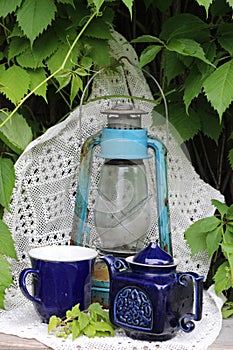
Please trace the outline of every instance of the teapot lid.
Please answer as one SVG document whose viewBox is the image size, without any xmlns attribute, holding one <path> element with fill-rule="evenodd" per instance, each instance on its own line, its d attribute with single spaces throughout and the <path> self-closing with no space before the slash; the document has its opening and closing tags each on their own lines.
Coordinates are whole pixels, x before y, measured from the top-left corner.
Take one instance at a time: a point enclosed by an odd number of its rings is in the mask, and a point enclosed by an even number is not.
<svg viewBox="0 0 233 350">
<path fill-rule="evenodd" d="M 173 265 L 174 261 L 171 255 L 170 255 L 159 247 L 159 245 L 155 242 L 151 242 L 147 247 L 142 250 L 137 254 L 133 257 L 133 262 L 141 264 L 154 265 Z"/>
</svg>

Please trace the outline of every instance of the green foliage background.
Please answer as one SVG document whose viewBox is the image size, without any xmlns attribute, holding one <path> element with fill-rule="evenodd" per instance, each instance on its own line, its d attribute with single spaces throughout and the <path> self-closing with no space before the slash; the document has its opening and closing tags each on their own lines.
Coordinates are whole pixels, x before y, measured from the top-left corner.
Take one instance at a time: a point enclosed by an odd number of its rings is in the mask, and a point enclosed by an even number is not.
<svg viewBox="0 0 233 350">
<path fill-rule="evenodd" d="M 48 128 L 64 119 L 79 103 L 83 88 L 93 73 L 102 67 L 113 63 L 109 54 L 108 41 L 111 37 L 111 25 L 131 42 L 140 57 L 139 66 L 147 70 L 158 80 L 166 95 L 169 105 L 169 119 L 181 136 L 189 151 L 194 167 L 203 179 L 224 194 L 227 204 L 231 205 L 233 201 L 233 122 L 232 109 L 233 91 L 232 87 L 233 75 L 233 45 L 232 0 L 56 0 L 0 0 L 0 145 L 1 149 L 0 168 L 0 204 L 2 209 L 8 210 L 15 179 L 13 164 L 29 142 L 40 135 Z M 7 244 L 3 251 L 0 244 L 0 257 L 4 262 L 0 267 L 0 274 L 5 263 L 8 273 L 6 277 L 0 277 L 0 307 L 3 307 L 4 289 L 12 283 L 7 256 L 16 259 L 10 232 L 1 220 L 2 226 L 0 236 Z M 152 80 L 148 79 L 154 97 L 159 103 L 157 110 L 163 110 L 161 97 Z M 157 121 L 156 116 L 152 122 L 156 125 Z"/>
</svg>

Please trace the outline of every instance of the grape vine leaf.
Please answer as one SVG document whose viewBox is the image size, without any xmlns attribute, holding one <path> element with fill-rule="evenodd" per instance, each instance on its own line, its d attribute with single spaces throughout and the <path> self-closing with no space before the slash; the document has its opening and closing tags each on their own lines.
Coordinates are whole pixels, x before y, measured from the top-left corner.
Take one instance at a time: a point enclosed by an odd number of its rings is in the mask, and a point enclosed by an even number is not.
<svg viewBox="0 0 233 350">
<path fill-rule="evenodd" d="M 233 8 L 233 0 L 226 0 L 231 7 Z"/>
<path fill-rule="evenodd" d="M 105 0 L 93 0 L 93 2 L 96 8 L 97 13 L 99 13 L 99 11 L 101 7 Z"/>
<path fill-rule="evenodd" d="M 148 47 L 143 50 L 140 56 L 139 64 L 139 68 L 141 68 L 143 67 L 155 59 L 156 55 L 161 51 L 162 47 L 163 46 L 157 45 L 149 45 Z"/>
<path fill-rule="evenodd" d="M 206 103 L 206 99 L 204 99 L 204 96 L 199 96 L 198 99 L 198 112 L 201 123 L 201 131 L 207 136 L 211 139 L 215 141 L 216 144 L 218 144 L 218 141 L 223 129 L 223 125 L 224 124 L 220 123 L 219 118 L 217 112 L 213 109 L 209 103 Z M 208 119 L 208 123 L 206 123 L 207 117 Z"/>
<path fill-rule="evenodd" d="M 54 0 L 33 0 L 35 1 L 28 0 L 24 0 L 22 6 L 16 11 L 16 15 L 18 23 L 20 27 L 23 31 L 26 36 L 30 41 L 32 46 L 35 39 L 50 25 L 52 21 L 55 17 L 55 14 L 57 9 Z"/>
<path fill-rule="evenodd" d="M 134 0 L 122 0 L 122 1 L 127 7 L 130 13 L 131 19 L 132 17 L 132 8 Z"/>
<path fill-rule="evenodd" d="M 204 22 L 198 17 L 194 15 L 186 13 L 183 13 L 169 18 L 164 24 L 159 38 L 169 41 L 173 38 L 184 38 L 191 39 L 195 40 L 199 42 L 205 42 L 209 41 L 210 34 L 208 30 L 208 25 Z"/>
<path fill-rule="evenodd" d="M 223 114 L 228 107 L 231 103 L 233 99 L 233 91 L 232 87 L 233 75 L 233 59 L 218 68 L 204 81 L 203 85 L 206 97 L 210 102 L 212 106 L 218 113 L 221 121 Z"/>
<path fill-rule="evenodd" d="M 203 83 L 202 79 L 202 75 L 197 69 L 195 65 L 191 70 L 188 76 L 185 81 L 184 86 L 184 94 L 183 99 L 185 104 L 186 110 L 187 115 L 188 113 L 188 111 L 190 104 L 194 98 L 198 96 L 201 92 L 202 88 L 202 83 Z"/>
<path fill-rule="evenodd" d="M 1 220 L 0 221 L 0 258 L 2 254 L 12 258 L 17 259 L 17 258 L 14 246 L 14 241 L 13 241 L 11 233 L 7 225 Z M 0 285 L 1 283 L 1 275 L 0 273 Z"/>
<path fill-rule="evenodd" d="M 18 66 L 14 65 L 6 70 L 2 71 L 0 75 L 0 83 L 3 87 L 0 87 L 0 91 L 12 102 L 16 105 L 20 100 L 20 99 L 24 97 L 28 90 L 30 81 L 28 73 L 22 68 Z"/>
<path fill-rule="evenodd" d="M 231 56 L 233 56 L 233 43 L 232 39 L 233 33 L 233 23 L 221 23 L 223 24 L 219 24 L 217 34 L 217 39 L 220 44 L 226 51 L 230 53 Z"/>
<path fill-rule="evenodd" d="M 149 35 L 144 35 L 140 36 L 132 40 L 131 39 L 131 43 L 144 43 L 148 42 L 153 43 L 158 43 L 164 45 L 164 42 L 160 39 L 157 37 Z"/>
<path fill-rule="evenodd" d="M 89 36 L 94 38 L 101 39 L 109 40 L 112 39 L 112 35 L 111 34 L 109 25 L 105 22 L 104 22 L 102 18 L 96 18 L 91 22 L 85 31 L 85 36 Z"/>
<path fill-rule="evenodd" d="M 231 167 L 233 170 L 233 148 L 231 149 L 230 150 L 228 155 L 228 159 Z"/>
<path fill-rule="evenodd" d="M 46 78 L 46 72 L 43 68 L 40 68 L 36 69 L 31 69 L 33 70 L 28 69 L 27 71 L 30 77 L 30 86 L 29 86 L 31 91 L 35 89 L 34 94 L 39 96 L 43 97 L 46 102 L 47 100 L 46 94 L 47 88 L 47 83 L 45 82 L 39 87 L 38 87 Z"/>
<path fill-rule="evenodd" d="M 19 37 L 13 37 L 10 41 L 8 48 L 8 60 L 11 60 L 12 58 L 17 56 L 24 52 L 28 47 L 29 46 L 29 42 L 28 39 Z"/>
<path fill-rule="evenodd" d="M 206 11 L 206 15 L 208 18 L 208 12 L 209 8 L 213 1 L 214 0 L 196 0 L 197 2 L 200 6 L 204 6 Z"/>
<path fill-rule="evenodd" d="M 11 119 L 0 128 L 0 137 L 7 146 L 11 149 L 18 154 L 21 154 L 29 143 L 31 142 L 33 137 L 31 128 L 29 126 L 23 116 L 16 112 Z M 6 114 L 2 112 L 0 112 L 0 123 L 4 121 L 6 118 Z"/>
<path fill-rule="evenodd" d="M 199 252 L 204 251 L 207 249 L 207 245 L 206 238 L 208 232 L 212 232 L 214 230 L 220 225 L 221 221 L 217 218 L 214 216 L 210 217 L 207 217 L 199 220 L 194 223 L 190 226 L 188 228 L 184 233 L 184 236 L 191 250 L 192 254 L 193 255 Z"/>
<path fill-rule="evenodd" d="M 178 54 L 174 52 L 168 51 L 166 50 L 164 53 L 164 74 L 168 81 L 168 83 L 170 83 L 172 79 L 181 74 L 185 71 L 185 66 L 182 61 L 178 58 Z"/>
<path fill-rule="evenodd" d="M 223 291 L 228 289 L 233 286 L 232 280 L 231 276 L 229 263 L 226 261 L 219 266 L 213 278 L 215 282 L 214 287 L 216 294 L 218 294 Z"/>
<path fill-rule="evenodd" d="M 222 240 L 222 228 L 223 227 L 219 226 L 214 229 L 214 230 L 207 233 L 206 238 L 206 242 L 207 246 L 208 256 L 211 257 L 215 251 L 217 251 Z"/>
<path fill-rule="evenodd" d="M 9 206 L 12 193 L 15 181 L 15 173 L 13 163 L 10 158 L 0 158 L 0 204 L 9 211 Z M 1 233 L 0 235 L 0 241 L 1 239 Z M 0 252 L 1 250 L 1 244 L 0 246 Z"/>
<path fill-rule="evenodd" d="M 0 13 L 0 17 L 5 17 L 9 14 L 16 10 L 17 7 L 21 5 L 22 1 L 23 0 L 16 0 L 12 1 L 6 0 L 1 0 Z"/>
<path fill-rule="evenodd" d="M 181 55 L 194 57 L 210 65 L 213 65 L 206 57 L 203 49 L 200 44 L 196 41 L 191 39 L 182 38 L 178 39 L 173 39 L 167 43 L 167 50 L 176 52 Z"/>
</svg>

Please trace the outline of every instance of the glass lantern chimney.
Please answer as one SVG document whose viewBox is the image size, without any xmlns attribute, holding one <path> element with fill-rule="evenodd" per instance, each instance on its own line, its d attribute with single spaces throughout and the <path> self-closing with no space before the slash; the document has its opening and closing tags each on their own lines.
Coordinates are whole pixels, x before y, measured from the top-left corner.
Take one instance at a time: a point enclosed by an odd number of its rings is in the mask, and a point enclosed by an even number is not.
<svg viewBox="0 0 233 350">
<path fill-rule="evenodd" d="M 135 152 L 135 140 L 132 139 L 132 144 L 124 139 L 128 136 L 127 130 L 135 130 L 135 139 L 137 136 L 137 130 L 141 130 L 141 115 L 146 112 L 135 109 L 130 105 L 120 104 L 113 109 L 103 112 L 107 114 L 108 124 L 107 130 L 102 131 L 106 133 L 105 141 L 102 142 L 102 153 L 101 157 L 106 158 L 101 171 L 98 187 L 98 193 L 94 210 L 94 221 L 95 227 L 100 239 L 100 245 L 98 248 L 104 253 L 111 253 L 118 256 L 128 255 L 137 252 L 142 249 L 150 226 L 150 208 L 148 198 L 148 189 L 145 166 L 140 151 L 137 156 Z M 116 150 L 111 150 L 111 146 L 116 147 L 119 142 L 125 146 L 118 152 Z M 146 152 L 145 158 L 148 157 Z M 133 146 L 133 150 L 129 149 Z"/>
<path fill-rule="evenodd" d="M 110 253 L 120 256 L 134 254 L 143 248 L 149 230 L 151 218 L 147 179 L 144 161 L 153 156 L 148 153 L 149 148 L 153 151 L 154 155 L 157 192 L 157 208 L 151 208 L 157 210 L 158 218 L 159 239 L 161 248 L 172 255 L 168 198 L 167 170 L 166 157 L 166 147 L 159 139 L 148 136 L 147 129 L 141 127 L 141 116 L 147 113 L 127 104 L 117 104 L 114 108 L 103 111 L 107 116 L 108 125 L 99 132 L 88 137 L 84 144 L 81 152 L 79 181 L 77 190 L 73 228 L 71 235 L 71 244 L 83 245 L 89 243 L 90 229 L 87 225 L 88 209 L 88 200 L 90 189 L 90 177 L 95 146 L 100 146 L 101 152 L 96 156 L 104 159 L 104 163 L 101 169 L 94 209 L 93 219 L 96 232 L 99 238 L 96 247 L 105 254 Z"/>
</svg>

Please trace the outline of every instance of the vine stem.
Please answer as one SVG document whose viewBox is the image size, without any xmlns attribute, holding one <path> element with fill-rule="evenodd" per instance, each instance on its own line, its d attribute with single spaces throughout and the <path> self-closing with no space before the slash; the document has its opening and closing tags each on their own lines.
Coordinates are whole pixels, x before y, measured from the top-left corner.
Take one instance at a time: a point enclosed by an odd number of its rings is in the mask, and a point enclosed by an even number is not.
<svg viewBox="0 0 233 350">
<path fill-rule="evenodd" d="M 39 84 L 22 99 L 20 101 L 14 109 L 8 116 L 0 125 L 0 128 L 4 126 L 12 117 L 18 110 L 29 97 L 34 93 L 43 85 L 46 83 L 61 71 L 63 70 L 75 46 L 82 35 L 90 23 L 97 14 L 97 11 L 93 12 L 93 13 L 77 35 L 65 57 L 64 60 L 59 68 L 45 79 Z"/>
</svg>

